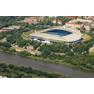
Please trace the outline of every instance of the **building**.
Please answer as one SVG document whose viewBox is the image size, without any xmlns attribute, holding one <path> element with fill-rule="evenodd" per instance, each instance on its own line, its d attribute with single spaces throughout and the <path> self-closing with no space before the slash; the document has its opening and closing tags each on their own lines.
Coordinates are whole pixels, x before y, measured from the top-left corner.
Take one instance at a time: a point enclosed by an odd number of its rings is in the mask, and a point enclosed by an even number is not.
<svg viewBox="0 0 94 94">
<path fill-rule="evenodd" d="M 72 19 L 77 19 L 78 16 L 64 16 L 65 18 Z"/>
<path fill-rule="evenodd" d="M 37 19 L 34 17 L 29 17 L 27 18 L 26 18 L 22 21 L 25 23 L 32 24 L 33 23 L 37 23 Z"/>
<path fill-rule="evenodd" d="M 91 22 L 92 24 L 92 20 L 79 19 L 75 19 L 77 20 L 72 20 L 68 22 L 65 24 L 67 27 L 74 28 L 79 28 L 80 29 L 84 26 L 86 30 L 90 30 L 90 26 L 89 26 Z"/>
<path fill-rule="evenodd" d="M 76 28 L 81 28 L 82 26 L 82 24 L 78 23 L 74 23 L 68 22 L 65 24 L 67 27 Z"/>
<path fill-rule="evenodd" d="M 10 32 L 15 29 L 20 29 L 20 26 L 12 25 L 14 26 L 4 27 L 1 29 L 0 28 L 0 32 Z"/>
<path fill-rule="evenodd" d="M 22 21 L 20 21 L 26 23 L 31 24 L 35 24 L 39 23 L 39 22 L 44 20 L 45 16 L 31 16 L 33 17 L 28 17 L 26 18 Z"/>
<path fill-rule="evenodd" d="M 56 28 L 46 29 L 42 31 L 38 32 L 37 32 L 30 34 L 32 40 L 43 40 L 48 42 L 49 41 L 60 42 L 64 42 L 69 43 L 76 42 L 81 40 L 82 36 L 79 30 L 72 29 L 68 28 L 58 27 L 54 27 Z M 52 33 L 48 33 L 48 31 L 53 31 L 53 32 Z M 54 33 L 54 30 L 56 30 L 55 31 Z"/>
<path fill-rule="evenodd" d="M 50 21 L 54 24 L 62 25 L 62 20 L 58 19 L 59 18 L 55 18 Z"/>
</svg>

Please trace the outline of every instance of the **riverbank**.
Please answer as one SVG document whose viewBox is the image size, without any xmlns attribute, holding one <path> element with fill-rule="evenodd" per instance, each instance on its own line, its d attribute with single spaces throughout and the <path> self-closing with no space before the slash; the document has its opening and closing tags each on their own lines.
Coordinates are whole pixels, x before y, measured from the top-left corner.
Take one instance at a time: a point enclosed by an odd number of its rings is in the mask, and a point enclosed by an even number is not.
<svg viewBox="0 0 94 94">
<path fill-rule="evenodd" d="M 94 78 L 94 73 L 90 72 L 86 72 L 76 68 L 72 68 L 64 65 L 62 64 L 49 63 L 45 63 L 41 61 L 25 58 L 17 55 L 13 55 L 4 53 L 0 53 L 0 61 L 5 61 L 2 63 L 10 64 L 18 66 L 32 67 L 34 70 L 39 70 L 45 72 L 53 73 L 57 73 L 62 74 L 67 77 L 78 78 Z"/>
<path fill-rule="evenodd" d="M 58 61 L 58 60 L 51 60 L 52 59 L 44 58 L 40 56 L 36 56 L 36 55 L 25 56 L 24 58 L 28 58 L 32 60 L 33 59 L 33 60 L 37 60 L 37 61 L 43 61 L 44 63 L 55 63 L 55 64 L 62 64 L 66 66 L 69 66 L 69 67 L 75 68 L 75 66 L 69 63 L 66 63 L 64 62 L 62 63 L 62 61 Z M 15 52 L 12 52 L 10 51 L 11 49 L 5 51 L 3 49 L 0 48 L 0 52 L 2 52 L 2 53 L 7 53 L 12 55 L 19 55 L 20 56 L 19 53 L 16 51 Z M 23 57 L 23 56 L 22 57 Z"/>
<path fill-rule="evenodd" d="M 3 79 L 3 77 L 14 78 L 65 78 L 65 76 L 63 74 L 55 73 L 46 72 L 38 70 L 31 69 L 33 68 L 31 67 L 17 66 L 10 64 L 6 64 L 3 62 L 2 64 L 0 61 L 0 75 L 3 75 L 1 76 L 0 77 L 1 78 L 2 77 Z"/>
<path fill-rule="evenodd" d="M 76 68 L 82 70 L 83 71 L 90 72 L 94 72 L 94 70 L 86 68 L 81 66 L 81 67 L 74 65 L 73 64 L 64 62 L 60 60 L 61 61 L 57 60 L 52 60 L 48 58 L 44 58 L 40 56 L 32 55 L 28 55 L 30 56 L 24 56 L 24 58 L 31 59 L 31 60 L 35 60 L 46 63 L 57 64 L 63 65 L 67 67 L 75 68 L 76 70 Z M 19 55 L 20 56 L 18 52 L 17 51 L 13 52 L 12 53 L 11 49 L 5 51 L 1 49 L 0 48 L 0 52 L 5 53 L 7 53 L 11 55 Z M 23 56 L 22 55 L 22 57 L 23 57 Z"/>
</svg>

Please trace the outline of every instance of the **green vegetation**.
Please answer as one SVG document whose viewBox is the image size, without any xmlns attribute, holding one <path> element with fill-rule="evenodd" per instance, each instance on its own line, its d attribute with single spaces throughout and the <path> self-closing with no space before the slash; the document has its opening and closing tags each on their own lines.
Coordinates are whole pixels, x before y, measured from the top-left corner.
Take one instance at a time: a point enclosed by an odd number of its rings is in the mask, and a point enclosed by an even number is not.
<svg viewBox="0 0 94 94">
<path fill-rule="evenodd" d="M 24 32 L 23 31 L 22 38 L 26 40 L 30 40 L 30 36 L 31 32 L 29 31 L 28 32 Z"/>
<path fill-rule="evenodd" d="M 34 58 L 39 60 L 43 60 L 47 62 L 56 63 L 64 64 L 69 65 L 75 66 L 81 68 L 81 69 L 85 69 L 94 70 L 94 65 L 93 60 L 94 56 L 93 52 L 92 54 L 89 53 L 89 49 L 94 45 L 94 33 L 92 32 L 86 33 L 82 33 L 84 34 L 83 38 L 83 42 L 82 43 L 74 44 L 68 45 L 70 44 L 60 43 L 53 43 L 50 45 L 46 45 L 48 44 L 41 45 L 41 43 L 36 41 L 32 41 L 28 39 L 30 37 L 28 37 L 30 33 L 36 31 L 34 30 L 39 30 L 50 27 L 51 26 L 55 26 L 51 21 L 52 19 L 46 16 L 44 20 L 39 22 L 40 23 L 32 24 L 27 24 L 23 23 L 19 25 L 21 25 L 21 28 L 18 30 L 14 30 L 11 32 L 6 32 L 0 33 L 0 40 L 6 38 L 7 41 L 5 42 L 0 42 L 0 51 L 6 52 L 14 54 L 17 54 L 24 57 L 29 57 Z M 0 28 L 1 28 L 5 26 L 9 26 L 13 24 L 20 24 L 17 21 L 24 19 L 26 17 L 19 18 L 21 17 L 0 17 Z M 16 50 L 11 48 L 11 47 L 13 44 L 19 46 L 17 47 L 25 48 L 30 45 L 34 47 L 34 49 L 35 51 L 38 47 L 39 49 L 37 50 L 41 52 L 41 54 L 40 56 L 34 55 L 34 56 L 29 53 L 25 51 L 19 52 L 19 53 L 15 51 Z M 68 18 L 59 16 L 59 17 L 56 18 L 63 20 L 63 24 L 71 19 Z M 32 32 L 29 32 L 30 31 Z"/>
<path fill-rule="evenodd" d="M 83 41 L 86 42 L 87 42 L 91 40 L 91 36 L 85 33 L 86 34 L 83 34 L 82 38 L 83 36 Z"/>
<path fill-rule="evenodd" d="M 59 78 L 64 77 L 62 78 L 66 77 L 60 74 L 55 73 L 51 73 L 43 72 L 38 70 L 34 70 L 30 67 L 19 66 L 11 65 L 12 64 L 8 65 L 4 64 L 5 63 L 0 63 L 0 75 L 5 76 L 11 78 L 34 78 L 38 77 L 45 78 L 55 78 L 59 77 L 57 78 L 61 77 Z"/>
<path fill-rule="evenodd" d="M 74 44 L 68 45 L 64 43 L 54 43 L 51 45 L 45 45 L 47 44 L 41 45 L 41 43 L 40 42 L 27 40 L 23 39 L 21 36 L 23 32 L 23 29 L 18 29 L 20 30 L 14 30 L 13 32 L 3 33 L 2 34 L 2 38 L 6 37 L 7 38 L 7 42 L 0 43 L 0 47 L 1 51 L 4 51 L 5 52 L 17 54 L 24 57 L 37 57 L 35 58 L 34 59 L 46 61 L 46 62 L 57 63 L 69 65 L 72 65 L 83 69 L 87 69 L 94 70 L 91 66 L 93 66 L 94 64 L 92 63 L 93 61 L 94 55 L 90 55 L 89 52 L 90 46 L 91 48 L 94 44 L 94 34 L 89 33 L 88 35 L 91 36 L 91 39 L 87 41 L 85 41 L 82 43 L 78 44 Z M 11 49 L 11 44 L 15 44 L 19 46 L 20 47 L 25 47 L 29 45 L 32 45 L 33 46 L 35 50 L 40 46 L 39 51 L 42 53 L 41 56 L 33 56 L 29 53 L 25 51 L 23 51 L 18 53 L 14 50 L 16 49 Z M 89 67 L 86 66 L 89 64 Z"/>
<path fill-rule="evenodd" d="M 0 19 L 0 28 L 5 27 L 7 27 L 11 25 L 18 24 L 17 21 L 21 20 L 25 18 L 25 16 L 1 16 Z"/>
<path fill-rule="evenodd" d="M 22 51 L 18 53 L 19 55 L 23 57 L 27 57 L 31 55 L 29 52 L 25 51 Z"/>
</svg>

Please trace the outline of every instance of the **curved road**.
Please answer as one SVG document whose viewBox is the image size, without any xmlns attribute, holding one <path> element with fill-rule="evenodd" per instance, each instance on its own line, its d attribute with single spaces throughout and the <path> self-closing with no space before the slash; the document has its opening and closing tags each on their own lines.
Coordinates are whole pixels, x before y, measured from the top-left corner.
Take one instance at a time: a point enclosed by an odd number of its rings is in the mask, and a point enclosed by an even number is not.
<svg viewBox="0 0 94 94">
<path fill-rule="evenodd" d="M 92 72 L 93 73 L 89 72 L 85 72 L 81 70 L 73 68 L 68 67 L 63 65 L 57 64 L 46 63 L 38 61 L 28 59 L 18 56 L 8 54 L 4 53 L 0 53 L 0 61 L 8 64 L 12 64 L 16 65 L 27 66 L 34 68 L 32 69 L 37 69 L 42 71 L 51 72 L 63 73 L 65 76 L 75 78 L 93 78 L 94 77 L 94 73 Z"/>
</svg>

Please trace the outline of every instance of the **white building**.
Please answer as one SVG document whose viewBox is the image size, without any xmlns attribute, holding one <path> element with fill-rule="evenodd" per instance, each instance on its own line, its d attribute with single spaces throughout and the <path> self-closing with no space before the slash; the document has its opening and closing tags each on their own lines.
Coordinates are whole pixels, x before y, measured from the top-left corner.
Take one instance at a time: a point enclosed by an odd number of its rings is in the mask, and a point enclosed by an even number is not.
<svg viewBox="0 0 94 94">
<path fill-rule="evenodd" d="M 57 28 L 46 29 L 42 31 L 33 33 L 29 36 L 32 36 L 30 37 L 36 40 L 37 39 L 42 40 L 46 40 L 42 43 L 49 43 L 49 41 L 59 42 L 57 41 L 62 42 L 75 42 L 81 40 L 82 36 L 79 30 L 67 28 L 59 27 L 55 27 Z M 58 29 L 66 31 L 66 32 L 70 32 L 70 34 L 63 36 L 61 34 L 61 36 L 57 34 L 53 34 L 47 33 L 46 32 L 50 30 L 55 30 L 53 29 Z"/>
</svg>

